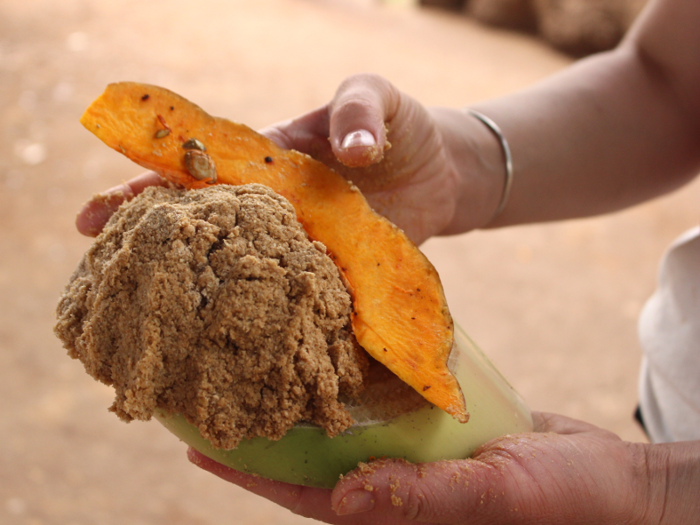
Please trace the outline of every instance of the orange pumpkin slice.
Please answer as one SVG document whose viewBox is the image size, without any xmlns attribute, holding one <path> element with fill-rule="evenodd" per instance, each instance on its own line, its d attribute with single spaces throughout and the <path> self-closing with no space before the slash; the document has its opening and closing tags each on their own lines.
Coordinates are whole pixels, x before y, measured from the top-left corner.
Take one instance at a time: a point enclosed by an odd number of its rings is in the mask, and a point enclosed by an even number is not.
<svg viewBox="0 0 700 525">
<path fill-rule="evenodd" d="M 121 82 L 109 85 L 106 90 L 84 113 L 80 122 L 105 143 L 145 168 L 153 170 L 169 180 L 189 188 L 200 188 L 213 183 L 238 184 L 257 183 L 266 185 L 290 201 L 309 237 L 324 244 L 348 283 L 354 304 L 353 328 L 357 341 L 366 351 L 429 401 L 462 422 L 468 419 L 463 393 L 446 364 L 453 345 L 453 324 L 436 269 L 400 229 L 373 211 L 357 188 L 325 165 L 300 152 L 281 149 L 270 140 L 242 124 L 211 116 L 194 104 L 164 88 L 136 83 Z"/>
</svg>

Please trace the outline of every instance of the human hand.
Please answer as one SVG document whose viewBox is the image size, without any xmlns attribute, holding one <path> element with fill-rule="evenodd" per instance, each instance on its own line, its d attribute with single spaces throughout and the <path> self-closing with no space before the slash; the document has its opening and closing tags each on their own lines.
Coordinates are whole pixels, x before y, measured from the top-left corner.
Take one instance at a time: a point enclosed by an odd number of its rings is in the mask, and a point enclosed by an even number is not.
<svg viewBox="0 0 700 525">
<path fill-rule="evenodd" d="M 76 218 L 76 226 L 79 232 L 87 236 L 95 237 L 101 232 L 111 216 L 125 200 L 129 200 L 149 186 L 164 186 L 167 182 L 155 172 L 146 172 L 142 174 L 92 197 L 89 201 L 85 203 Z"/>
<path fill-rule="evenodd" d="M 398 90 L 383 78 L 372 75 L 359 75 L 350 78 L 341 84 L 331 102 L 301 117 L 273 125 L 260 131 L 282 147 L 306 153 L 330 166 L 357 185 L 375 210 L 399 226 L 418 244 L 433 235 L 466 230 L 485 225 L 493 214 L 502 184 L 498 177 L 485 178 L 482 167 L 483 155 L 476 154 L 475 149 L 465 145 L 463 133 L 472 130 L 475 143 L 478 136 L 493 141 L 483 124 L 459 111 L 436 108 L 428 109 Z M 131 197 L 150 184 L 162 184 L 158 177 L 152 173 L 143 175 L 92 199 L 78 216 L 78 230 L 89 235 L 96 235 L 122 201 Z M 469 203 L 460 203 L 460 197 L 469 194 Z M 472 175 L 464 178 L 465 169 Z"/>
<path fill-rule="evenodd" d="M 193 464 L 301 515 L 334 524 L 393 525 L 416 523 L 465 524 L 595 524 L 660 523 L 664 503 L 653 489 L 646 462 L 646 445 L 628 443 L 611 433 L 589 424 L 552 414 L 534 413 L 536 433 L 507 436 L 486 443 L 471 459 L 415 465 L 399 460 L 380 460 L 361 467 L 341 479 L 333 490 L 303 487 L 272 481 L 230 469 L 192 450 L 187 453 Z"/>
<path fill-rule="evenodd" d="M 418 244 L 436 234 L 467 230 L 483 226 L 491 219 L 502 191 L 503 177 L 492 177 L 482 165 L 486 156 L 477 153 L 478 140 L 493 141 L 493 137 L 483 125 L 463 112 L 444 108 L 426 108 L 381 77 L 364 74 L 350 77 L 340 85 L 334 97 L 328 104 L 303 116 L 267 128 L 261 131 L 283 148 L 301 150 L 331 167 L 356 184 L 374 209 L 400 227 Z M 468 195 L 468 203 L 459 202 L 464 195 Z M 497 161 L 497 169 L 502 169 L 500 157 Z"/>
</svg>

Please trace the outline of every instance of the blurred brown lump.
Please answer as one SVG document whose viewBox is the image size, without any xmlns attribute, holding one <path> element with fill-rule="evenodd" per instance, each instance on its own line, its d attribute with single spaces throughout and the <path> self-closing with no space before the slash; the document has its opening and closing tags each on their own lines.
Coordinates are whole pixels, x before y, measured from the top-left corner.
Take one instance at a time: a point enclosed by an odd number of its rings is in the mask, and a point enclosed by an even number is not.
<svg viewBox="0 0 700 525">
<path fill-rule="evenodd" d="M 437 7 L 462 12 L 484 24 L 534 33 L 540 36 L 554 47 L 575 56 L 582 56 L 601 51 L 611 49 L 617 45 L 648 0 L 420 0 L 420 5 Z"/>
<path fill-rule="evenodd" d="M 218 448 L 234 449 L 240 440 L 257 436 L 279 439 L 300 420 L 315 423 L 334 436 L 354 423 L 338 396 L 356 397 L 362 388 L 369 361 L 353 337 L 350 322 L 352 303 L 341 277 L 323 245 L 308 239 L 290 203 L 263 185 L 217 186 L 201 190 L 185 191 L 172 188 L 151 188 L 119 208 L 83 259 L 60 300 L 56 332 L 71 356 L 81 361 L 91 376 L 115 388 L 116 398 L 111 409 L 124 421 L 149 419 L 157 409 L 181 414 Z"/>
</svg>

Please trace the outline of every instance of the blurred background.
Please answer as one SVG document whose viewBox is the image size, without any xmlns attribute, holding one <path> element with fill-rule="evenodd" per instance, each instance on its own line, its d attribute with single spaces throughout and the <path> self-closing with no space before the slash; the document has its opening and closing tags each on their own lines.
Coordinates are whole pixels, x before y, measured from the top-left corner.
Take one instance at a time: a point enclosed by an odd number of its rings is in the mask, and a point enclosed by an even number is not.
<svg viewBox="0 0 700 525">
<path fill-rule="evenodd" d="M 566 66 L 573 60 L 536 32 L 515 32 L 481 22 L 461 7 L 446 9 L 398 0 L 202 0 L 0 0 L 0 431 L 0 523 L 11 525 L 163 524 L 174 525 L 311 523 L 193 467 L 185 459 L 185 447 L 154 422 L 124 424 L 108 411 L 113 392 L 85 375 L 81 364 L 68 358 L 52 331 L 56 301 L 90 241 L 74 230 L 74 217 L 84 200 L 141 172 L 140 168 L 101 144 L 77 123 L 81 113 L 110 81 L 131 80 L 164 85 L 212 112 L 257 128 L 310 110 L 328 101 L 345 76 L 366 70 L 384 75 L 409 94 L 429 105 L 462 106 L 522 88 Z M 640 354 L 636 338 L 636 316 L 653 287 L 658 260 L 668 242 L 699 219 L 700 186 L 696 183 L 675 194 L 623 213 L 594 219 L 513 228 L 431 240 L 422 247 L 441 274 L 453 315 L 535 409 L 562 413 L 609 429 L 629 440 L 645 440 L 632 419 Z"/>
</svg>

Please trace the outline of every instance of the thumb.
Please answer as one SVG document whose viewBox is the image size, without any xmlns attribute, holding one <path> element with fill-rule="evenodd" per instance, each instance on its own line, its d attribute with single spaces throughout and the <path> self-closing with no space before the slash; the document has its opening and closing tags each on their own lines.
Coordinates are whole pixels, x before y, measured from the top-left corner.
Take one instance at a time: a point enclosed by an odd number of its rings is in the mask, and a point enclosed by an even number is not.
<svg viewBox="0 0 700 525">
<path fill-rule="evenodd" d="M 646 484 L 640 475 L 630 447 L 614 434 L 590 425 L 550 414 L 535 414 L 536 426 L 540 432 L 502 436 L 487 443 L 476 451 L 472 459 L 448 461 L 415 465 L 399 460 L 384 460 L 361 466 L 338 483 L 331 496 L 331 504 L 339 516 L 371 511 L 375 515 L 421 522 L 473 525 L 504 523 L 514 524 L 581 523 L 621 523 L 635 513 L 644 497 Z"/>
<path fill-rule="evenodd" d="M 627 449 L 619 438 L 599 429 L 577 432 L 572 421 L 566 422 L 562 418 L 561 422 L 571 434 L 561 435 L 552 432 L 508 435 L 493 440 L 477 450 L 472 459 L 447 461 L 414 465 L 402 460 L 382 460 L 361 466 L 338 483 L 331 496 L 332 507 L 340 516 L 371 511 L 371 514 L 410 521 L 476 525 L 502 523 L 518 524 L 547 523 L 605 523 L 604 517 L 618 516 L 630 499 L 624 490 L 630 480 L 621 461 L 626 458 Z M 550 423 L 543 422 L 544 427 L 560 424 L 549 417 Z"/>
<path fill-rule="evenodd" d="M 385 122 L 390 122 L 397 111 L 401 97 L 399 91 L 388 81 L 376 75 L 363 74 L 353 76 L 345 80 L 339 87 L 334 98 L 329 105 L 331 146 L 336 157 L 341 163 L 349 167 L 367 167 L 382 160 L 385 149 L 390 146 L 387 140 Z"/>
<path fill-rule="evenodd" d="M 499 507 L 499 513 L 518 513 L 517 504 L 506 491 L 503 473 L 495 465 L 473 460 L 447 461 L 415 465 L 399 459 L 377 461 L 362 466 L 339 482 L 332 494 L 332 506 L 340 516 L 371 511 L 376 516 L 380 515 L 407 521 L 445 523 L 496 523 L 492 508 Z"/>
</svg>

